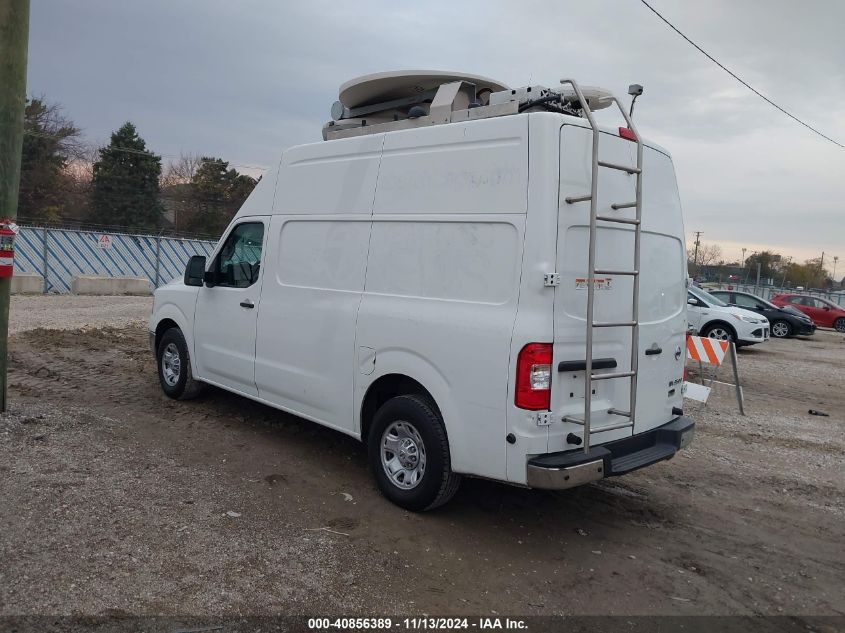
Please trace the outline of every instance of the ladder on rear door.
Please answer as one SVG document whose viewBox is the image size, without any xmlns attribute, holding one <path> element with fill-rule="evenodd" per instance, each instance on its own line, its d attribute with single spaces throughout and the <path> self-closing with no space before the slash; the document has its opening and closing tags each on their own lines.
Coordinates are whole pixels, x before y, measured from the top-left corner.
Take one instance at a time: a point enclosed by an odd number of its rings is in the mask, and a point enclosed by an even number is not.
<svg viewBox="0 0 845 633">
<path fill-rule="evenodd" d="M 643 144 L 630 116 L 615 96 L 610 97 L 620 110 L 637 143 L 637 162 L 635 168 L 606 162 L 599 160 L 599 146 L 600 132 L 588 103 L 576 81 L 571 79 L 562 79 L 561 84 L 571 84 L 592 130 L 591 179 L 591 189 L 589 194 L 565 199 L 568 204 L 590 201 L 590 211 L 586 328 L 585 410 L 583 418 L 568 416 L 564 419 L 584 426 L 583 448 L 585 452 L 590 452 L 590 434 L 634 426 L 635 420 L 639 346 L 639 293 L 642 199 Z M 618 270 L 596 269 L 596 245 L 597 225 L 599 221 L 603 222 L 633 225 L 634 260 L 632 270 Z M 631 321 L 595 322 L 594 311 L 596 275 L 632 276 L 633 281 Z M 631 329 L 631 348 L 630 371 L 593 374 L 593 336 L 595 328 L 626 327 Z M 592 387 L 595 380 L 630 379 L 629 411 L 610 409 L 607 413 L 625 418 L 625 421 L 606 425 L 593 429 L 591 425 Z M 600 168 L 619 170 L 636 176 L 636 192 L 634 201 L 624 201 L 611 204 L 612 211 L 632 208 L 636 210 L 634 219 L 607 214 L 599 215 L 597 206 L 598 176 Z"/>
</svg>

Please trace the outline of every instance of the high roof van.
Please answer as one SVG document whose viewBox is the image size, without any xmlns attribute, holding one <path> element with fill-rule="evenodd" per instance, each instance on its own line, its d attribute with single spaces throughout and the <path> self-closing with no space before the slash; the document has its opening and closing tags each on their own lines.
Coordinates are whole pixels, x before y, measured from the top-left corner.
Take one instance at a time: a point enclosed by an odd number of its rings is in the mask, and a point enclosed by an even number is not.
<svg viewBox="0 0 845 633">
<path fill-rule="evenodd" d="M 609 93 L 567 80 L 554 90 L 536 86 L 514 89 L 478 76 L 418 71 L 375 75 L 344 84 L 321 142 L 287 149 L 237 213 L 210 257 L 192 257 L 183 277 L 157 290 L 149 334 L 164 393 L 187 399 L 208 383 L 353 436 L 365 443 L 377 485 L 392 502 L 412 510 L 432 509 L 451 499 L 464 475 L 535 488 L 562 489 L 626 473 L 671 457 L 693 439 L 694 423 L 681 412 L 686 322 L 686 263 L 681 205 L 670 154 L 639 136 L 625 108 Z M 623 127 L 599 127 L 593 111 L 615 103 L 621 109 Z"/>
</svg>

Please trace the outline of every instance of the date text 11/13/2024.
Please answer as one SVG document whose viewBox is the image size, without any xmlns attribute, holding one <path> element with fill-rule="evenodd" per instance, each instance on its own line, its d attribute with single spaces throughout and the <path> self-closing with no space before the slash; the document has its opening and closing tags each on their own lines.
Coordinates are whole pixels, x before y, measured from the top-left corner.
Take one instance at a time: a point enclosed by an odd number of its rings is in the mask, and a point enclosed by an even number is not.
<svg viewBox="0 0 845 633">
<path fill-rule="evenodd" d="M 410 631 L 423 630 L 434 631 L 457 630 L 527 630 L 527 624 L 524 620 L 498 617 L 458 618 L 419 617 L 405 618 L 395 620 L 391 618 L 344 618 L 308 618 L 308 630 L 317 631 L 346 630 L 389 630 Z"/>
</svg>

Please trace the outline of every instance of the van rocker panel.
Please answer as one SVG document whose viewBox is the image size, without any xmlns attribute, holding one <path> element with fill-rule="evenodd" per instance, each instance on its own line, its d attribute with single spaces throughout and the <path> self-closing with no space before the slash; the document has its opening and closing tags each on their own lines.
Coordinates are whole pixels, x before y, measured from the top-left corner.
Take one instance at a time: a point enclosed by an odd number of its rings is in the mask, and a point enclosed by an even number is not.
<svg viewBox="0 0 845 633">
<path fill-rule="evenodd" d="M 527 481 L 529 488 L 566 489 L 606 477 L 622 475 L 658 462 L 670 459 L 680 450 L 689 445 L 693 438 L 695 423 L 689 418 L 681 416 L 666 424 L 633 436 L 591 447 L 588 452 L 578 449 L 535 456 L 527 462 Z"/>
</svg>

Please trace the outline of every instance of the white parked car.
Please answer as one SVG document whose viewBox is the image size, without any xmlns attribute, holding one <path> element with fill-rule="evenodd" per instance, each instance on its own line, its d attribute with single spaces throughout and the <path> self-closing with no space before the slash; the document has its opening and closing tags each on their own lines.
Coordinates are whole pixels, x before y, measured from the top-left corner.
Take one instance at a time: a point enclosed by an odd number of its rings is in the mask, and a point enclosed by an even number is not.
<svg viewBox="0 0 845 633">
<path fill-rule="evenodd" d="M 321 142 L 287 149 L 240 209 L 210 257 L 193 257 L 183 278 L 157 290 L 149 333 L 163 391 L 173 399 L 193 396 L 205 382 L 349 434 L 367 444 L 374 477 L 386 497 L 409 510 L 425 510 L 448 501 L 464 474 L 538 488 L 561 489 L 624 473 L 670 458 L 692 440 L 695 424 L 681 413 L 686 325 L 686 264 L 682 215 L 672 160 L 663 148 L 637 139 L 632 121 L 624 128 L 597 128 L 585 102 L 596 108 L 616 103 L 601 90 L 587 94 L 533 87 L 513 91 L 484 78 L 415 72 L 407 80 L 393 72 L 345 83 Z"/>
<path fill-rule="evenodd" d="M 738 307 L 731 306 L 701 288 L 690 286 L 688 290 L 688 298 L 687 317 L 690 325 L 694 327 L 700 336 L 735 342 L 737 346 L 750 345 L 768 341 L 770 334 L 769 320 L 757 313 Z"/>
</svg>

